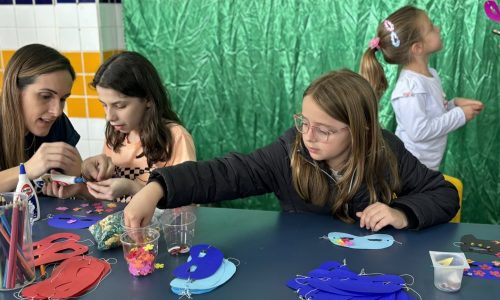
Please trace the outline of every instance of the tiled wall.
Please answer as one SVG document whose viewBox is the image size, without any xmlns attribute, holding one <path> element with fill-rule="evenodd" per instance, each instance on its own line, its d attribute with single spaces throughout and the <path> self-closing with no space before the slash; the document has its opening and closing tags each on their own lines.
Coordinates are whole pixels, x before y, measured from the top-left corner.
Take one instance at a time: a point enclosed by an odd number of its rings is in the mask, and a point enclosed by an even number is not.
<svg viewBox="0 0 500 300">
<path fill-rule="evenodd" d="M 71 96 L 67 101 L 65 111 L 81 137 L 77 147 L 83 158 L 101 153 L 104 141 L 104 128 L 105 124 L 104 111 L 98 100 L 96 92 L 89 85 L 99 65 L 107 58 L 125 48 L 124 41 L 122 10 L 121 0 L 0 0 L 0 79 L 3 78 L 5 66 L 16 49 L 31 43 L 41 43 L 55 48 L 69 58 L 77 74 Z"/>
</svg>

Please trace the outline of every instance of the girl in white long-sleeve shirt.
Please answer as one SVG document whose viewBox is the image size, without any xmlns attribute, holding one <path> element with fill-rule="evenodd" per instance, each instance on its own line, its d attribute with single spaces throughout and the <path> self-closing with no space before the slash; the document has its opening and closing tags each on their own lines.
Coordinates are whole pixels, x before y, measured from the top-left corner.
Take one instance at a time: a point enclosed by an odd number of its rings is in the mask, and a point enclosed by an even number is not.
<svg viewBox="0 0 500 300">
<path fill-rule="evenodd" d="M 376 37 L 372 40 L 361 61 L 360 73 L 371 83 L 379 99 L 387 88 L 387 81 L 382 67 L 375 56 L 375 51 L 381 51 L 386 62 L 399 65 L 401 70 L 396 86 L 391 97 L 391 101 L 396 117 L 397 123 L 396 134 L 404 143 L 406 148 L 426 166 L 435 170 L 439 168 L 446 146 L 448 133 L 464 125 L 467 121 L 471 120 L 482 111 L 483 105 L 480 101 L 462 98 L 458 98 L 448 101 L 443 91 L 440 79 L 436 71 L 428 66 L 429 57 L 434 53 L 442 49 L 442 45 L 439 28 L 435 26 L 424 11 L 412 6 L 405 6 L 392 14 L 379 25 Z"/>
</svg>

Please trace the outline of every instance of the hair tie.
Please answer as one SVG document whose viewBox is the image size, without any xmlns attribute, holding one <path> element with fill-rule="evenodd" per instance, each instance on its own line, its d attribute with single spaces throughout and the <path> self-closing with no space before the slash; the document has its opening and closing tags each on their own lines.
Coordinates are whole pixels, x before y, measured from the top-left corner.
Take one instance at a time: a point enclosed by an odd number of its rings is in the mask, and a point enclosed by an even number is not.
<svg viewBox="0 0 500 300">
<path fill-rule="evenodd" d="M 395 28 L 394 24 L 390 21 L 389 20 L 385 20 L 383 24 L 384 24 L 384 28 L 389 32 L 390 32 L 391 40 L 392 45 L 397 48 L 398 47 L 400 46 L 400 40 L 396 32 L 395 33 Z"/>
<path fill-rule="evenodd" d="M 372 49 L 380 49 L 379 42 L 380 42 L 380 38 L 378 37 L 374 37 L 376 38 L 371 39 L 369 43 L 369 48 Z"/>
</svg>

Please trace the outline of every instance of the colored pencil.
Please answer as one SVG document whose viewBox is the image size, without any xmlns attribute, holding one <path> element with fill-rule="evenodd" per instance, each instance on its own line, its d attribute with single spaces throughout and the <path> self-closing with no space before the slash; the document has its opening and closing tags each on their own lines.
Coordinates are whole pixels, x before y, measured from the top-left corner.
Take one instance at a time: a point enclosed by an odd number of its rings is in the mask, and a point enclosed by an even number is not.
<svg viewBox="0 0 500 300">
<path fill-rule="evenodd" d="M 9 235 L 9 237 L 11 233 L 10 231 L 10 227 L 7 219 L 3 213 L 1 217 L 0 215 L 1 222 L 3 225 L 5 229 Z"/>
<path fill-rule="evenodd" d="M 16 248 L 17 243 L 16 239 L 18 235 L 17 231 L 18 227 L 17 225 L 18 219 L 18 213 L 19 215 L 17 204 L 15 198 L 13 202 L 13 207 L 11 223 L 11 229 L 10 244 L 8 257 L 9 261 L 7 268 L 7 288 L 15 288 L 15 265 L 16 261 L 15 259 L 17 247 Z"/>
<path fill-rule="evenodd" d="M 19 219 L 18 226 L 19 224 L 18 235 L 18 241 L 19 247 L 23 254 L 24 238 L 25 215 L 24 212 L 26 211 L 25 202 L 19 201 Z"/>
<path fill-rule="evenodd" d="M 0 263 L 0 282 L 1 288 L 4 288 L 3 283 L 3 277 L 2 264 L 3 258 L 0 254 L 0 260 L 1 258 Z"/>
<path fill-rule="evenodd" d="M 46 265 L 42 264 L 40 266 L 40 272 L 41 276 L 40 276 L 42 280 L 46 278 L 46 271 L 45 266 Z"/>
<path fill-rule="evenodd" d="M 34 273 L 29 266 L 29 265 L 26 261 L 22 253 L 23 252 L 18 249 L 17 254 L 18 261 L 19 259 L 19 263 L 22 267 L 23 272 L 24 271 L 26 276 L 30 279 L 34 278 L 35 274 Z M 3 226 L 0 225 L 0 232 L 1 236 L 5 239 L 7 246 L 10 252 L 10 250 L 9 237 L 3 227 Z M 7 263 L 6 266 L 5 272 L 7 272 Z M 5 277 L 4 280 L 6 279 Z"/>
<path fill-rule="evenodd" d="M 3 284 L 3 288 L 7 288 L 7 281 L 6 283 L 7 277 L 7 272 L 8 258 L 6 258 L 5 268 L 4 272 L 4 276 L 2 284 Z"/>
</svg>

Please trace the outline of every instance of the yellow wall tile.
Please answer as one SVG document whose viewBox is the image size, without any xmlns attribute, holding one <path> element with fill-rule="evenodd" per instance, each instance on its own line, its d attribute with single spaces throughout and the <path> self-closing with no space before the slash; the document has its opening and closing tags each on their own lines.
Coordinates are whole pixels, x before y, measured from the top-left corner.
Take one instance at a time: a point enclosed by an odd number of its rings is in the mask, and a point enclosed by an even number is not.
<svg viewBox="0 0 500 300">
<path fill-rule="evenodd" d="M 110 50 L 106 51 L 104 51 L 103 54 L 103 61 L 105 61 L 109 58 L 114 54 L 114 51 Z"/>
<path fill-rule="evenodd" d="M 15 52 L 15 50 L 3 50 L 2 52 L 3 62 L 3 66 L 5 66 L 6 67 L 8 62 Z"/>
<path fill-rule="evenodd" d="M 74 97 L 70 97 L 69 99 L 68 97 L 66 104 L 68 117 L 81 117 L 86 118 L 87 116 L 86 109 L 85 98 Z"/>
<path fill-rule="evenodd" d="M 77 75 L 72 88 L 72 92 L 71 92 L 73 96 L 85 96 L 84 83 L 84 77 L 81 75 Z"/>
<path fill-rule="evenodd" d="M 89 118 L 105 118 L 105 113 L 104 109 L 102 105 L 98 100 L 99 99 L 93 99 L 89 98 L 88 101 Z"/>
<path fill-rule="evenodd" d="M 85 73 L 95 73 L 100 65 L 101 63 L 101 54 L 98 52 L 85 52 L 84 54 L 83 52 L 84 60 L 84 69 Z"/>
<path fill-rule="evenodd" d="M 67 57 L 70 61 L 76 73 L 83 73 L 82 60 L 81 53 L 79 52 L 64 52 L 63 55 Z"/>
<path fill-rule="evenodd" d="M 112 50 L 104 51 L 103 54 L 103 62 L 105 61 L 112 56 L 116 54 L 118 54 L 123 52 L 126 50 L 114 49 L 116 50 Z"/>
<path fill-rule="evenodd" d="M 86 74 L 84 83 L 86 87 L 87 96 L 97 96 L 97 93 L 95 89 L 91 85 L 91 83 L 94 77 L 94 75 L 87 75 Z"/>
</svg>

